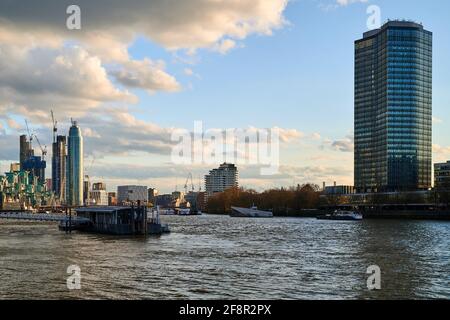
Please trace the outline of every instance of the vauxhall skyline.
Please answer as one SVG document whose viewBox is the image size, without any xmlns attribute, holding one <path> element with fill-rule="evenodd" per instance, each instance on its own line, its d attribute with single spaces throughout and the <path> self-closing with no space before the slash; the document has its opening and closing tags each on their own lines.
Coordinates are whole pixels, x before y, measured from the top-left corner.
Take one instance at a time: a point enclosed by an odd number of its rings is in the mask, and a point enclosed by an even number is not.
<svg viewBox="0 0 450 320">
<path fill-rule="evenodd" d="M 162 192 L 169 192 L 191 172 L 196 180 L 217 165 L 173 165 L 170 154 L 173 143 L 170 138 L 173 129 L 192 130 L 195 120 L 203 120 L 205 129 L 250 128 L 280 128 L 282 133 L 280 148 L 280 174 L 263 177 L 255 166 L 239 164 L 241 186 L 261 190 L 307 182 L 354 185 L 354 147 L 354 42 L 367 28 L 369 6 L 376 5 L 380 10 L 380 22 L 398 18 L 414 19 L 433 32 L 433 162 L 446 162 L 450 157 L 449 94 L 450 44 L 448 40 L 450 2 L 440 0 L 432 2 L 398 0 L 394 1 L 340 1 L 330 0 L 308 1 L 252 0 L 252 6 L 224 1 L 213 7 L 199 7 L 195 16 L 177 6 L 166 11 L 168 19 L 161 19 L 152 8 L 159 0 L 143 2 L 143 7 L 137 8 L 133 5 L 114 8 L 125 15 L 120 20 L 95 2 L 83 1 L 82 12 L 90 12 L 82 17 L 82 30 L 68 31 L 64 23 L 65 9 L 51 1 L 43 0 L 39 4 L 32 2 L 25 8 L 14 2 L 0 5 L 0 48 L 0 165 L 3 170 L 8 170 L 9 163 L 17 160 L 17 136 L 26 133 L 23 118 L 28 118 L 43 145 L 51 146 L 51 108 L 62 119 L 77 118 L 83 129 L 85 158 L 91 181 L 103 181 L 111 188 L 124 184 L 158 186 Z M 71 124 L 67 121 L 60 124 L 65 133 Z M 188 0 L 183 2 L 183 8 L 191 7 Z M 217 21 L 230 21 L 225 26 Z M 50 160 L 46 175 L 50 176 Z"/>
</svg>

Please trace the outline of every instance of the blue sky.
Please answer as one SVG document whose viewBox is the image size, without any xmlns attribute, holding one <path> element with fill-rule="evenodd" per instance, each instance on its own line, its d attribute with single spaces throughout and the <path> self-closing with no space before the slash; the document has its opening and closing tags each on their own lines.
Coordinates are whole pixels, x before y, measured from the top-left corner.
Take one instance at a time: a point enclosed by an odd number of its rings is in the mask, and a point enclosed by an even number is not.
<svg viewBox="0 0 450 320">
<path fill-rule="evenodd" d="M 142 95 L 141 106 L 146 112 L 140 116 L 168 126 L 186 126 L 198 119 L 203 119 L 208 127 L 228 127 L 253 125 L 263 127 L 276 125 L 295 128 L 307 132 L 317 132 L 337 139 L 348 134 L 353 128 L 353 42 L 367 30 L 366 21 L 368 17 L 366 10 L 369 4 L 380 5 L 383 23 L 386 19 L 404 18 L 422 22 L 426 28 L 434 32 L 434 115 L 447 123 L 450 115 L 446 110 L 450 103 L 450 97 L 446 89 L 450 85 L 449 70 L 450 43 L 448 39 L 450 3 L 446 1 L 408 1 L 404 0 L 386 1 L 374 1 L 327 9 L 320 6 L 331 2 L 306 0 L 291 2 L 284 14 L 290 25 L 274 32 L 272 36 L 253 35 L 242 42 L 243 48 L 237 48 L 224 55 L 200 50 L 197 64 L 189 66 L 200 78 L 183 76 L 184 63 L 173 63 L 168 65 L 168 70 L 177 75 L 185 88 L 178 94 L 159 93 L 153 96 Z M 144 40 L 140 40 L 129 50 L 137 59 L 152 51 L 152 55 L 170 62 L 174 60 L 172 54 Z M 449 142 L 446 138 L 449 132 L 445 125 L 435 125 L 435 142 L 444 144 Z"/>
<path fill-rule="evenodd" d="M 380 6 L 382 23 L 389 19 L 409 19 L 424 23 L 425 28 L 434 33 L 433 107 L 434 121 L 434 161 L 450 160 L 450 114 L 447 110 L 450 105 L 450 37 L 450 2 L 446 0 L 421 1 L 417 0 L 388 0 L 380 1 L 348 0 L 249 0 L 214 2 L 214 7 L 209 0 L 187 0 L 182 2 L 165 0 L 132 0 L 126 5 L 118 0 L 112 8 L 102 7 L 103 0 L 94 2 L 79 0 L 83 19 L 83 29 L 79 32 L 68 32 L 60 22 L 64 18 L 66 0 L 57 2 L 46 0 L 28 10 L 14 4 L 0 6 L 0 64 L 0 164 L 3 171 L 18 157 L 17 135 L 25 132 L 24 117 L 28 119 L 44 144 L 51 145 L 49 109 L 54 108 L 62 132 L 68 131 L 70 116 L 78 119 L 85 137 L 87 170 L 92 181 L 103 180 L 111 191 L 119 184 L 144 184 L 157 187 L 166 192 L 183 183 L 189 171 L 197 179 L 205 174 L 211 166 L 181 166 L 172 164 L 167 153 L 171 146 L 168 140 L 173 128 L 193 129 L 194 121 L 201 120 L 206 128 L 282 128 L 289 137 L 281 146 L 281 174 L 271 177 L 261 177 L 255 168 L 240 166 L 241 185 L 258 189 L 277 187 L 306 182 L 353 184 L 353 95 L 354 43 L 367 29 L 367 8 L 371 5 Z M 218 50 L 227 41 L 232 43 L 230 50 Z"/>
</svg>

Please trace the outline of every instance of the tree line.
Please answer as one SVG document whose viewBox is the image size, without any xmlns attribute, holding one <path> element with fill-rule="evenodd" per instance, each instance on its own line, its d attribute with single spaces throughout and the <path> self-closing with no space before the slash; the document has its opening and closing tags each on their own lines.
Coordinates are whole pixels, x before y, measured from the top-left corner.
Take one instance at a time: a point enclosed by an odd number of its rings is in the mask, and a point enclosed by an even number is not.
<svg viewBox="0 0 450 320">
<path fill-rule="evenodd" d="M 207 205 L 207 212 L 214 214 L 230 214 L 232 206 L 241 207 L 250 207 L 254 205 L 261 210 L 272 210 L 275 215 L 287 215 L 297 213 L 303 210 L 317 209 L 320 205 L 320 196 L 321 194 L 319 186 L 315 184 L 308 183 L 303 185 L 297 185 L 296 187 L 272 189 L 259 193 L 252 189 L 236 188 L 231 188 L 216 194 L 208 198 Z"/>
</svg>

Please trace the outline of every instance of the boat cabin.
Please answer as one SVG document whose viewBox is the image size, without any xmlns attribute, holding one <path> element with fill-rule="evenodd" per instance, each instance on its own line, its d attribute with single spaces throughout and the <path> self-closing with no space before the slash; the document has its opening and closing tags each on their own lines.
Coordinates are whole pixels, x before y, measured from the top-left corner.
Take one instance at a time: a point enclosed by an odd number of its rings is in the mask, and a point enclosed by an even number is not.
<svg viewBox="0 0 450 320">
<path fill-rule="evenodd" d="M 76 209 L 77 215 L 78 217 L 90 219 L 90 224 L 86 231 L 109 234 L 126 235 L 147 234 L 147 211 L 145 207 L 84 207 Z"/>
</svg>

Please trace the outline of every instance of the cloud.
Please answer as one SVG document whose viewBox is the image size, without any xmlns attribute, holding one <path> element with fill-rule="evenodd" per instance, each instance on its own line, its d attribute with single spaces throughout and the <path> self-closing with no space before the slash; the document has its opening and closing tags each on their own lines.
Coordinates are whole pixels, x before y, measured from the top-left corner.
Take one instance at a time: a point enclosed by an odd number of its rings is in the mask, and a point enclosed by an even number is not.
<svg viewBox="0 0 450 320">
<path fill-rule="evenodd" d="M 103 103 L 115 101 L 130 102 L 136 102 L 136 97 L 127 91 L 117 89 L 109 79 L 106 71 L 99 58 L 91 55 L 84 49 L 80 47 L 64 47 L 59 49 L 45 48 L 21 48 L 0 44 L 0 111 L 3 105 L 4 112 L 15 112 L 29 115 L 44 110 L 48 110 L 52 105 L 62 111 L 86 111 Z"/>
<path fill-rule="evenodd" d="M 433 144 L 432 148 L 433 152 L 434 161 L 437 162 L 446 162 L 450 160 L 450 146 L 445 147 L 438 144 Z"/>
<path fill-rule="evenodd" d="M 305 135 L 304 133 L 296 129 L 286 129 L 284 128 L 274 127 L 274 129 L 277 129 L 279 133 L 281 142 L 286 143 L 297 141 L 304 137 Z"/>
<path fill-rule="evenodd" d="M 440 118 L 433 116 L 432 119 L 433 124 L 439 124 L 443 123 L 443 120 Z"/>
<path fill-rule="evenodd" d="M 146 90 L 152 93 L 159 91 L 174 92 L 179 91 L 181 87 L 175 78 L 164 71 L 165 65 L 163 61 L 154 62 L 148 59 L 145 59 L 141 61 L 129 61 L 123 64 L 120 70 L 110 72 L 117 81 L 126 86 L 132 88 L 138 88 Z"/>
<path fill-rule="evenodd" d="M 199 180 L 202 185 L 204 175 L 208 173 L 212 166 L 203 165 L 188 167 L 169 164 L 150 165 L 144 164 L 117 163 L 113 164 L 101 161 L 95 161 L 92 167 L 92 171 L 96 173 L 91 179 L 106 180 L 108 184 L 108 189 L 113 190 L 118 184 L 135 183 L 144 184 L 150 186 L 156 186 L 163 192 L 170 192 L 174 190 L 177 184 L 179 189 L 184 183 L 189 173 L 193 174 L 195 187 L 198 188 Z M 256 165 L 238 165 L 240 186 L 262 190 L 272 188 L 291 186 L 308 182 L 320 184 L 324 181 L 330 182 L 337 181 L 341 184 L 352 184 L 353 171 L 351 167 L 307 166 L 294 166 L 284 165 L 280 167 L 280 174 L 271 176 L 261 176 L 260 171 L 261 167 Z"/>
<path fill-rule="evenodd" d="M 367 0 L 336 0 L 337 4 L 341 6 L 346 6 L 353 3 L 366 3 L 369 1 Z"/>
<path fill-rule="evenodd" d="M 232 40 L 228 39 L 225 39 L 221 41 L 214 46 L 213 50 L 218 52 L 222 54 L 226 54 L 227 53 L 231 50 L 236 47 L 236 42 Z"/>
<path fill-rule="evenodd" d="M 5 133 L 5 131 L 0 129 L 0 161 L 4 160 L 7 161 L 15 160 L 19 158 L 19 150 L 18 148 L 19 144 L 19 140 L 18 136 L 16 136 L 10 135 Z M 0 175 L 2 175 L 2 172 L 0 172 Z M 1 123 L 0 126 L 1 128 Z"/>
<path fill-rule="evenodd" d="M 185 68 L 184 70 L 184 74 L 188 76 L 193 76 L 194 74 L 193 70 L 189 68 Z"/>
<path fill-rule="evenodd" d="M 273 30 L 282 27 L 285 23 L 283 13 L 287 5 L 288 0 L 229 0 L 225 1 L 197 0 L 155 0 L 151 1 L 137 0 L 129 0 L 125 2 L 121 0 L 78 0 L 77 4 L 81 9 L 82 30 L 72 31 L 66 29 L 66 8 L 73 3 L 68 0 L 43 0 L 38 2 L 31 1 L 24 5 L 18 2 L 0 2 L 0 19 L 2 27 L 24 33 L 34 34 L 54 32 L 54 37 L 73 38 L 90 43 L 93 49 L 97 46 L 97 39 L 107 40 L 110 45 L 116 42 L 131 42 L 136 35 L 142 35 L 170 50 L 186 49 L 193 51 L 200 48 L 212 48 L 226 39 L 243 39 L 254 33 L 268 35 L 272 34 Z M 124 58 L 125 52 L 120 50 L 112 54 Z M 104 54 L 108 56 L 112 53 L 103 50 Z M 100 43 L 100 48 L 105 49 L 104 43 Z"/>
<path fill-rule="evenodd" d="M 54 109 L 58 119 L 76 118 L 79 122 L 85 139 L 85 151 L 87 156 L 111 158 L 127 155 L 127 162 L 145 159 L 150 155 L 169 156 L 173 143 L 170 138 L 174 128 L 165 128 L 151 122 L 142 120 L 132 114 L 130 105 L 138 102 L 136 90 L 144 90 L 150 93 L 159 92 L 176 92 L 182 89 L 182 84 L 169 72 L 165 62 L 145 56 L 135 60 L 128 51 L 138 37 L 143 37 L 171 52 L 174 57 L 186 55 L 192 62 L 195 54 L 204 49 L 224 54 L 237 47 L 248 37 L 255 34 L 269 36 L 276 30 L 283 27 L 286 22 L 283 15 L 289 0 L 154 0 L 150 1 L 138 0 L 79 0 L 75 3 L 81 7 L 82 30 L 70 30 L 66 28 L 66 8 L 74 2 L 67 0 L 44 0 L 40 1 L 0 1 L 0 159 L 18 158 L 18 134 L 25 130 L 19 123 L 25 117 L 31 120 L 33 128 L 44 144 L 50 145 L 51 120 L 49 110 Z M 300 132 L 290 129 L 281 129 L 282 142 L 291 142 L 303 136 Z M 59 128 L 61 133 L 68 131 L 68 122 L 60 121 Z M 190 69 L 186 68 L 185 75 L 199 77 Z"/>
<path fill-rule="evenodd" d="M 350 135 L 343 139 L 335 140 L 324 139 L 322 146 L 321 144 L 321 149 L 330 148 L 336 151 L 344 152 L 347 153 L 354 152 L 354 137 Z"/>
</svg>

